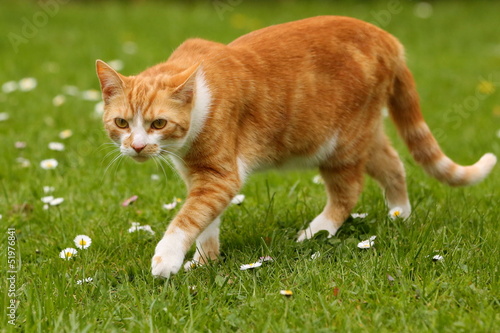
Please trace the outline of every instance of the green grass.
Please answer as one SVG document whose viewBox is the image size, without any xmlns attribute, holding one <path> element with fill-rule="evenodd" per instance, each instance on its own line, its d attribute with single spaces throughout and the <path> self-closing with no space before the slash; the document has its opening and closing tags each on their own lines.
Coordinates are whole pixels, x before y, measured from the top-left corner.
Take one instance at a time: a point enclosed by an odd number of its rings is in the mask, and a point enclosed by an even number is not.
<svg viewBox="0 0 500 333">
<path fill-rule="evenodd" d="M 52 98 L 66 85 L 74 85 L 82 90 L 99 88 L 94 71 L 94 59 L 121 59 L 125 62 L 124 74 L 133 74 L 165 59 L 186 38 L 196 36 L 223 42 L 260 27 L 321 14 L 349 15 L 374 22 L 375 13 L 388 9 L 390 1 L 370 2 L 285 1 L 272 3 L 245 1 L 224 13 L 221 19 L 211 2 L 163 3 L 115 3 L 103 2 L 66 4 L 15 53 L 7 37 L 9 32 L 21 34 L 24 22 L 42 9 L 34 2 L 2 1 L 0 29 L 4 38 L 0 39 L 0 83 L 32 76 L 39 81 L 35 91 L 0 94 L 0 112 L 8 112 L 11 118 L 0 123 L 0 195 L 2 271 L 7 271 L 7 228 L 14 227 L 17 235 L 16 252 L 21 262 L 16 284 L 17 309 L 15 327 L 7 323 L 6 314 L 0 321 L 1 332 L 197 332 L 332 332 L 500 332 L 500 301 L 498 228 L 500 176 L 497 168 L 483 184 L 468 188 L 451 189 L 426 176 L 415 164 L 388 121 L 388 130 L 407 167 L 409 193 L 415 210 L 409 221 L 389 220 L 379 188 L 368 178 L 356 211 L 369 213 L 368 218 L 347 221 L 335 238 L 327 239 L 323 236 L 297 245 L 295 233 L 320 212 L 325 201 L 322 187 L 310 182 L 316 171 L 272 172 L 252 176 L 242 191 L 248 199 L 240 206 L 229 207 L 222 226 L 222 257 L 219 262 L 188 272 L 182 272 L 167 281 L 153 279 L 149 271 L 151 254 L 165 227 L 176 211 L 165 211 L 161 205 L 186 194 L 183 185 L 170 170 L 165 173 L 153 163 L 139 164 L 126 160 L 104 172 L 111 159 L 105 157 L 107 139 L 99 119 L 93 115 L 94 103 L 69 96 L 61 107 L 53 107 Z M 492 111 L 500 107 L 500 42 L 498 38 L 498 1 L 436 1 L 432 18 L 424 19 L 414 16 L 415 2 L 400 1 L 401 8 L 384 27 L 406 44 L 409 64 L 417 81 L 427 122 L 439 135 L 442 148 L 456 161 L 467 165 L 487 151 L 500 155 L 500 118 Z M 66 262 L 57 256 L 63 248 L 74 246 L 72 239 L 79 234 L 89 235 L 94 242 L 74 259 Z M 55 196 L 65 198 L 64 204 L 44 211 L 40 200 L 45 184 L 56 187 Z M 48 151 L 48 142 L 60 140 L 57 133 L 68 128 L 74 131 L 63 152 Z M 264 255 L 272 255 L 276 261 L 253 271 L 239 271 L 239 265 L 252 262 Z M 127 232 L 132 220 L 151 225 L 157 235 Z M 477 85 L 485 78 L 496 84 L 496 92 L 476 95 Z M 371 235 L 377 235 L 375 248 L 362 251 L 355 244 Z M 45 158 L 56 158 L 60 165 L 54 170 L 42 170 L 38 163 Z M 2 279 L 2 310 L 9 305 L 7 278 Z M 137 44 L 136 54 L 125 54 L 121 46 L 129 40 Z M 135 193 L 140 199 L 130 207 L 121 207 L 120 202 Z M 472 102 L 464 117 L 449 111 Z M 31 160 L 30 168 L 20 168 L 15 159 L 21 156 Z M 287 299 L 279 294 L 280 289 L 291 289 L 295 295 Z M 16 141 L 28 142 L 24 151 L 13 148 Z M 77 286 L 76 280 L 92 277 L 94 282 Z M 444 262 L 434 262 L 429 258 L 436 254 L 444 255 Z M 150 174 L 161 174 L 161 181 L 151 181 Z M 309 260 L 314 252 L 322 253 L 317 260 Z M 196 293 L 190 292 L 188 286 L 196 286 Z"/>
</svg>

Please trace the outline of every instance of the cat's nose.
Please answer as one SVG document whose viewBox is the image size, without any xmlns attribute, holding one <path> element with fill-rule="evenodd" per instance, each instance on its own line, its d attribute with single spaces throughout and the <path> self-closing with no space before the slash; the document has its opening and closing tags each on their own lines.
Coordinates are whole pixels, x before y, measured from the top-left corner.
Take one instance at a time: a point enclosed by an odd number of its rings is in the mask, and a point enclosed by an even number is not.
<svg viewBox="0 0 500 333">
<path fill-rule="evenodd" d="M 132 144 L 131 147 L 138 153 L 139 153 L 144 149 L 146 145 L 140 144 Z"/>
</svg>

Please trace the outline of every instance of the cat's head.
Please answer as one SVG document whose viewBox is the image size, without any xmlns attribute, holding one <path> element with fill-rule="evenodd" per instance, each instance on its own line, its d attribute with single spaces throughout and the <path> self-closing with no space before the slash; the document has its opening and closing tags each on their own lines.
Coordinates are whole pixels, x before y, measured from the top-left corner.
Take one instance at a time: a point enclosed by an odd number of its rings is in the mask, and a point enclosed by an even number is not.
<svg viewBox="0 0 500 333">
<path fill-rule="evenodd" d="M 140 163 L 163 153 L 177 152 L 195 135 L 197 124 L 192 123 L 194 105 L 201 102 L 195 102 L 195 91 L 206 89 L 199 65 L 197 65 L 173 74 L 148 72 L 135 76 L 126 77 L 118 73 L 103 61 L 98 60 L 96 64 L 97 72 L 100 82 L 104 104 L 104 113 L 103 117 L 104 125 L 110 137 L 120 148 L 122 154 L 131 157 Z M 197 105 L 202 108 L 208 105 Z"/>
</svg>

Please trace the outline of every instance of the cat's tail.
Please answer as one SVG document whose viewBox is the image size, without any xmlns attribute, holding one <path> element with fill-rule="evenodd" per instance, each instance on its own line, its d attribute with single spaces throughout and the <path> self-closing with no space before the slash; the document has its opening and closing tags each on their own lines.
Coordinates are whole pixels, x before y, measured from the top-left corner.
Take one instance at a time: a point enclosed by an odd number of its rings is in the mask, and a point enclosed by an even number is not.
<svg viewBox="0 0 500 333">
<path fill-rule="evenodd" d="M 454 162 L 443 153 L 439 145 L 424 120 L 420 109 L 420 105 L 413 77 L 411 73 L 403 62 L 400 68 L 397 72 L 394 82 L 393 90 L 388 103 L 390 114 L 398 129 L 399 133 L 406 143 L 414 159 L 424 168 L 426 172 L 440 181 L 452 186 L 458 186 L 471 185 L 482 181 L 490 172 L 496 163 L 497 159 L 495 155 L 491 153 L 484 154 L 479 161 L 472 165 L 468 166 L 462 166 Z"/>
</svg>

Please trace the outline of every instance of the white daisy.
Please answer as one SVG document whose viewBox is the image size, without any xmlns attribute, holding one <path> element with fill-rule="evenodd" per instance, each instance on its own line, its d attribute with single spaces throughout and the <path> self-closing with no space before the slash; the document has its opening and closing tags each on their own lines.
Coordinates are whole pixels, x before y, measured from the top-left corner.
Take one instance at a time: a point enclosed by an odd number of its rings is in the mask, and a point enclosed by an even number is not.
<svg viewBox="0 0 500 333">
<path fill-rule="evenodd" d="M 293 292 L 290 290 L 280 290 L 280 293 L 281 295 L 289 297 L 293 295 Z"/>
<path fill-rule="evenodd" d="M 65 96 L 60 94 L 61 95 L 57 95 L 53 98 L 52 102 L 55 107 L 58 107 L 65 103 L 66 99 L 66 97 Z"/>
<path fill-rule="evenodd" d="M 402 208 L 398 207 L 393 207 L 389 212 L 389 217 L 392 219 L 400 218 L 403 216 L 401 216 L 403 212 Z"/>
<path fill-rule="evenodd" d="M 374 247 L 374 241 L 376 238 L 376 236 L 372 236 L 367 240 L 365 240 L 359 243 L 358 243 L 357 247 L 361 249 L 367 249 L 372 247 L 373 245 Z"/>
<path fill-rule="evenodd" d="M 47 194 L 52 192 L 56 189 L 54 187 L 50 186 L 43 186 L 43 188 L 44 194 L 45 192 Z"/>
<path fill-rule="evenodd" d="M 76 249 L 72 248 L 67 248 L 63 250 L 62 250 L 59 255 L 60 258 L 68 260 L 73 258 L 73 257 L 77 255 L 78 251 Z"/>
<path fill-rule="evenodd" d="M 317 175 L 313 177 L 313 180 L 312 178 L 313 183 L 318 184 L 324 184 L 324 180 L 323 179 L 320 175 Z"/>
<path fill-rule="evenodd" d="M 245 195 L 241 194 L 239 194 L 235 196 L 231 201 L 232 205 L 233 204 L 239 205 L 242 204 L 245 199 Z"/>
<path fill-rule="evenodd" d="M 19 81 L 19 90 L 24 91 L 30 91 L 36 88 L 37 84 L 37 80 L 35 78 L 29 77 L 28 78 L 24 78 Z"/>
<path fill-rule="evenodd" d="M 74 242 L 77 247 L 81 249 L 86 249 L 90 246 L 92 242 L 91 238 L 85 235 L 79 235 L 75 237 Z"/>
<path fill-rule="evenodd" d="M 249 264 L 245 264 L 240 266 L 240 270 L 245 270 L 252 269 L 262 266 L 262 262 L 259 261 L 254 263 Z"/>
<path fill-rule="evenodd" d="M 437 255 L 433 256 L 432 260 L 435 261 L 440 261 L 444 260 L 444 257 L 440 255 Z"/>
<path fill-rule="evenodd" d="M 321 253 L 320 252 L 316 252 L 311 255 L 311 260 L 314 260 L 320 257 L 321 255 Z"/>
<path fill-rule="evenodd" d="M 174 198 L 173 202 L 166 204 L 163 205 L 163 208 L 167 210 L 172 210 L 176 207 L 178 203 L 182 201 L 181 199 L 175 198 Z"/>
<path fill-rule="evenodd" d="M 0 121 L 4 121 L 8 120 L 10 116 L 9 115 L 7 112 L 0 112 Z"/>
<path fill-rule="evenodd" d="M 104 103 L 105 102 L 101 101 L 97 103 L 96 103 L 94 107 L 94 115 L 97 117 L 101 117 L 103 115 L 104 111 Z"/>
<path fill-rule="evenodd" d="M 78 87 L 71 85 L 67 85 L 63 86 L 63 92 L 68 95 L 73 96 L 74 96 L 78 95 L 79 91 Z"/>
<path fill-rule="evenodd" d="M 140 223 L 136 222 L 131 222 L 132 225 L 128 230 L 129 233 L 135 232 L 141 230 L 148 232 L 153 235 L 155 234 L 150 225 L 145 225 L 141 226 Z"/>
<path fill-rule="evenodd" d="M 73 134 L 72 130 L 68 129 L 64 130 L 59 133 L 59 137 L 62 139 L 66 139 L 72 136 Z"/>
<path fill-rule="evenodd" d="M 263 256 L 265 257 L 260 257 L 259 260 L 259 262 L 270 262 L 275 261 L 273 260 L 275 259 L 270 256 Z"/>
<path fill-rule="evenodd" d="M 19 149 L 23 149 L 26 148 L 27 145 L 26 142 L 18 141 L 16 142 L 15 143 L 15 148 Z"/>
<path fill-rule="evenodd" d="M 54 197 L 52 196 L 44 196 L 46 197 L 42 197 L 41 200 L 44 203 L 49 203 L 54 200 Z"/>
<path fill-rule="evenodd" d="M 121 60 L 119 59 L 115 59 L 108 62 L 107 62 L 109 66 L 113 68 L 113 69 L 117 71 L 121 71 L 122 70 L 124 66 L 124 62 Z"/>
<path fill-rule="evenodd" d="M 76 284 L 77 283 L 79 285 L 86 283 L 88 283 L 93 282 L 93 278 L 91 277 L 89 277 L 81 280 L 77 280 Z"/>
<path fill-rule="evenodd" d="M 100 92 L 94 89 L 90 89 L 90 90 L 83 91 L 81 95 L 81 98 L 88 101 L 98 101 L 101 99 L 101 95 Z"/>
<path fill-rule="evenodd" d="M 425 19 L 429 18 L 432 16 L 433 12 L 433 7 L 430 3 L 426 2 L 420 2 L 415 5 L 414 10 L 414 15 L 420 18 Z"/>
<path fill-rule="evenodd" d="M 18 88 L 18 83 L 14 81 L 7 81 L 9 82 L 5 82 L 2 86 L 2 92 L 6 94 L 10 93 L 17 90 Z"/>
<path fill-rule="evenodd" d="M 137 45 L 136 43 L 131 41 L 126 41 L 128 42 L 123 43 L 122 48 L 123 52 L 127 53 L 128 54 L 135 54 L 137 51 Z"/>
<path fill-rule="evenodd" d="M 48 144 L 48 148 L 51 150 L 56 151 L 63 151 L 65 148 L 64 144 L 59 142 L 51 142 Z"/>
<path fill-rule="evenodd" d="M 64 198 L 55 198 L 49 202 L 49 205 L 52 206 L 57 206 L 61 204 L 63 201 L 64 203 Z"/>
<path fill-rule="evenodd" d="M 45 159 L 47 160 L 42 160 L 40 164 L 41 167 L 46 170 L 55 169 L 58 165 L 58 161 L 54 159 Z"/>
<path fill-rule="evenodd" d="M 19 163 L 22 168 L 25 168 L 30 167 L 31 164 L 29 160 L 25 158 L 21 157 L 17 157 L 19 158 L 16 158 L 16 162 Z"/>
</svg>

